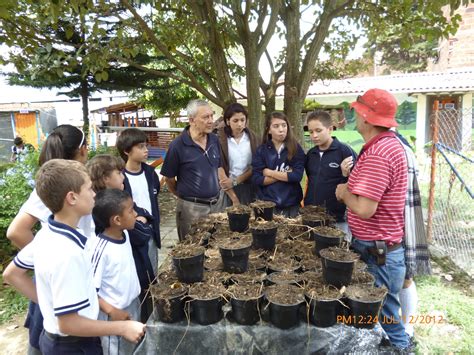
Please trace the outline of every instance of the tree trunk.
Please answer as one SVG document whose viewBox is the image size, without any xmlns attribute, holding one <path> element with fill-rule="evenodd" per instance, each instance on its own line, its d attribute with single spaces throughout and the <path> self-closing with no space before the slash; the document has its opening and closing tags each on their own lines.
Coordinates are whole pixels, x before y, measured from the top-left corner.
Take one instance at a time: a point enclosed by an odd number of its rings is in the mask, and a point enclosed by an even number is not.
<svg viewBox="0 0 474 355">
<path fill-rule="evenodd" d="M 287 30 L 286 37 L 286 45 L 285 80 L 284 103 L 284 111 L 293 129 L 295 138 L 301 143 L 303 136 L 303 125 L 301 121 L 301 112 L 302 104 L 300 101 L 300 94 L 298 90 L 299 86 L 298 79 L 299 81 L 300 49 L 300 1 L 294 0 L 289 2 L 287 6 L 282 11 L 284 12 L 283 17 Z"/>
<path fill-rule="evenodd" d="M 89 91 L 89 87 L 88 83 L 86 79 L 82 79 L 84 80 L 81 80 L 81 86 L 80 88 L 82 105 L 83 119 L 83 131 L 86 137 L 88 137 L 89 131 L 89 110 L 88 103 Z"/>
<path fill-rule="evenodd" d="M 245 56 L 246 76 L 247 102 L 248 109 L 249 127 L 259 137 L 262 133 L 263 128 L 262 109 L 262 105 L 260 97 L 260 91 L 259 80 L 260 76 L 258 68 L 258 59 L 255 54 L 256 50 L 255 42 L 251 42 L 246 45 L 244 49 Z"/>
</svg>

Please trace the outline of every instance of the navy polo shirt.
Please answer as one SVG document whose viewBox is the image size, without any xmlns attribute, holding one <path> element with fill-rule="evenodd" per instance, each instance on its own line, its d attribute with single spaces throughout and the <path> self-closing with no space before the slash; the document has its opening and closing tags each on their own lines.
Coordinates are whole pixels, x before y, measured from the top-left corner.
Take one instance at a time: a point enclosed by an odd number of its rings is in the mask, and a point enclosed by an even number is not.
<svg viewBox="0 0 474 355">
<path fill-rule="evenodd" d="M 214 134 L 208 134 L 207 139 L 206 150 L 204 150 L 190 138 L 189 125 L 179 136 L 170 143 L 160 174 L 170 178 L 176 177 L 177 181 L 177 193 L 179 197 L 195 197 L 205 199 L 216 197 L 220 190 L 218 176 L 218 169 L 220 166 L 220 147 L 218 137 Z"/>
<path fill-rule="evenodd" d="M 318 205 L 326 207 L 328 213 L 336 217 L 337 222 L 343 222 L 346 209 L 345 204 L 340 202 L 336 199 L 335 192 L 337 185 L 348 182 L 348 178 L 343 176 L 340 166 L 341 162 L 347 157 L 352 156 L 355 163 L 357 155 L 348 145 L 342 143 L 334 136 L 333 141 L 329 148 L 323 152 L 322 158 L 320 152 L 318 145 L 312 148 L 307 152 L 305 168 L 308 180 L 306 195 L 304 201 L 304 205 Z"/>
</svg>

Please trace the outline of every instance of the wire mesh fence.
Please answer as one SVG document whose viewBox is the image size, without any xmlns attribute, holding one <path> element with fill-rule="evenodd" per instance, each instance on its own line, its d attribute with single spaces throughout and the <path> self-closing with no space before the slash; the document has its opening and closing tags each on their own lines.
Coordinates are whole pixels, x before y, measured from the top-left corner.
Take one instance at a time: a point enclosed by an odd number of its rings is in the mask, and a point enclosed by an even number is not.
<svg viewBox="0 0 474 355">
<path fill-rule="evenodd" d="M 474 145 L 473 137 L 474 117 L 474 112 L 472 108 L 464 110 L 443 110 L 435 111 L 431 117 L 432 131 L 433 137 L 430 164 L 425 164 L 420 177 L 421 182 L 426 181 L 422 190 L 422 195 L 427 207 L 427 227 L 428 239 L 455 263 L 470 274 L 474 275 L 474 266 L 473 262 L 474 252 Z"/>
</svg>

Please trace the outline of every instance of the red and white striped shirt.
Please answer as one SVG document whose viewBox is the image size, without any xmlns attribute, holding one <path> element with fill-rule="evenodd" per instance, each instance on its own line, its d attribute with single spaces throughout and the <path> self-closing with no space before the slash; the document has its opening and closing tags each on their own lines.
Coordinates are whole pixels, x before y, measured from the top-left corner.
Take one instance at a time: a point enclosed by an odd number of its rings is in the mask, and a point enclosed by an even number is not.
<svg viewBox="0 0 474 355">
<path fill-rule="evenodd" d="M 404 211 L 407 186 L 407 162 L 405 153 L 403 148 L 392 132 L 384 132 L 371 139 L 365 146 L 349 178 L 348 188 L 351 193 L 371 199 L 378 202 L 378 206 L 374 215 L 368 219 L 362 219 L 348 208 L 348 222 L 353 236 L 358 239 L 367 241 L 384 240 L 390 244 L 402 242 L 404 234 Z"/>
</svg>

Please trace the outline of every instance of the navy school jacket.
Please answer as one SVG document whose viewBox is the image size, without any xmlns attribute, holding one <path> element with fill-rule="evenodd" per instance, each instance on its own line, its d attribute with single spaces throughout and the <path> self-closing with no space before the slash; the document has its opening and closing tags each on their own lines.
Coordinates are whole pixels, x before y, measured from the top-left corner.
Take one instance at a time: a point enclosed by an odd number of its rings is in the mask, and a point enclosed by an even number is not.
<svg viewBox="0 0 474 355">
<path fill-rule="evenodd" d="M 305 157 L 304 151 L 298 143 L 296 155 L 289 162 L 287 158 L 288 152 L 286 146 L 279 155 L 272 141 L 268 141 L 258 147 L 252 159 L 252 169 L 253 169 L 251 181 L 258 187 L 257 193 L 258 199 L 276 202 L 277 208 L 282 208 L 299 205 L 303 197 L 302 190 L 300 184 L 304 171 Z M 266 186 L 262 185 L 264 180 L 263 171 L 266 168 L 281 171 L 292 171 L 288 173 L 288 182 L 278 181 L 272 184 Z"/>
<path fill-rule="evenodd" d="M 304 201 L 304 205 L 319 205 L 327 208 L 328 213 L 336 217 L 337 222 L 344 222 L 346 207 L 344 203 L 338 202 L 335 195 L 335 191 L 338 184 L 346 183 L 348 179 L 342 175 L 340 164 L 346 157 L 353 156 L 354 165 L 358 155 L 347 145 L 340 142 L 337 138 L 333 137 L 333 141 L 321 158 L 319 147 L 315 146 L 307 152 L 305 168 L 308 180 L 306 195 Z"/>
</svg>

